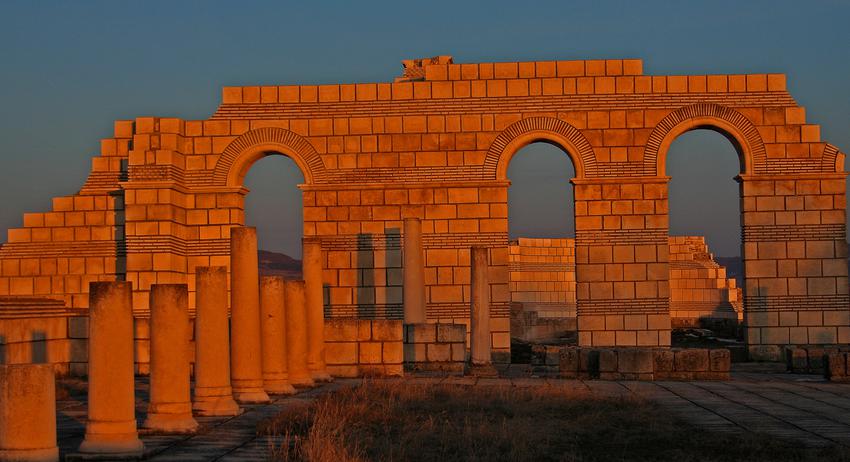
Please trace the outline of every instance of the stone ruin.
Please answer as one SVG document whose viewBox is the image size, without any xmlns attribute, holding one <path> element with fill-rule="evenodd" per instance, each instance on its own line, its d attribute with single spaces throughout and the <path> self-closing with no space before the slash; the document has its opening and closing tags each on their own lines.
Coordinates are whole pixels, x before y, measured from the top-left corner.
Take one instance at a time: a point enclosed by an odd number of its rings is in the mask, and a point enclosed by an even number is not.
<svg viewBox="0 0 850 462">
<path fill-rule="evenodd" d="M 465 326 L 465 356 L 485 375 L 491 362 L 506 360 L 510 352 L 511 257 L 508 235 L 508 166 L 513 155 L 531 142 L 547 142 L 561 147 L 574 164 L 575 219 L 575 311 L 578 349 L 589 358 L 605 356 L 607 367 L 647 357 L 629 350 L 669 348 L 671 325 L 678 316 L 691 317 L 707 309 L 683 310 L 676 300 L 699 299 L 736 288 L 706 259 L 686 256 L 705 253 L 695 241 L 671 245 L 668 226 L 667 149 L 680 134 L 696 129 L 716 130 L 731 140 L 739 155 L 744 276 L 741 303 L 746 344 L 751 359 L 781 360 L 785 348 L 850 344 L 844 153 L 820 139 L 820 131 L 788 92 L 783 74 L 647 75 L 637 59 L 478 63 L 455 63 L 449 56 L 406 62 L 404 75 L 395 82 L 319 85 L 264 85 L 223 88 L 220 108 L 205 121 L 152 116 L 114 122 L 114 135 L 103 140 L 80 192 L 54 199 L 50 210 L 24 214 L 22 227 L 11 229 L 0 251 L 0 336 L 5 362 L 47 361 L 55 371 L 90 375 L 91 390 L 112 390 L 93 391 L 85 451 L 138 450 L 132 406 L 132 373 L 171 374 L 180 379 L 151 389 L 151 425 L 189 432 L 193 426 L 183 355 L 162 354 L 161 348 L 187 332 L 196 331 L 187 348 L 201 361 L 209 338 L 197 329 L 221 329 L 222 321 L 197 322 L 204 303 L 218 303 L 213 311 L 231 310 L 231 370 L 211 365 L 202 391 L 215 408 L 233 412 L 232 400 L 264 400 L 266 379 L 281 386 L 283 362 L 246 363 L 243 358 L 259 358 L 269 335 L 283 335 L 301 355 L 286 371 L 308 383 L 304 371 L 320 366 L 318 351 L 324 349 L 327 374 L 401 373 L 404 363 L 458 362 L 456 328 L 427 328 L 427 324 Z M 259 300 L 280 298 L 279 284 L 261 297 L 256 272 L 256 245 L 246 252 L 244 222 L 245 174 L 257 160 L 269 155 L 288 155 L 303 172 L 303 238 L 317 247 L 302 284 L 284 284 L 283 293 L 310 307 L 288 327 L 261 326 Z M 32 367 L 3 366 L 0 392 L 44 380 Z M 706 356 L 684 354 L 683 364 L 702 368 Z M 204 300 L 204 283 L 219 287 L 215 301 Z M 102 370 L 115 367 L 122 372 L 107 383 Z M 2 418 L 21 409 L 4 404 Z M 230 274 L 231 286 L 222 288 L 221 275 Z M 223 376 L 231 381 L 230 399 Z"/>
<path fill-rule="evenodd" d="M 509 255 L 511 310 L 511 337 L 530 342 L 552 340 L 576 330 L 576 304 L 575 239 L 548 239 L 520 238 L 510 242 Z M 711 327 L 720 323 L 734 326 L 743 321 L 743 304 L 742 293 L 735 278 L 726 278 L 726 269 L 714 261 L 702 236 L 670 236 L 669 241 L 669 287 L 671 327 Z"/>
<path fill-rule="evenodd" d="M 220 108 L 206 121 L 150 116 L 116 122 L 113 136 L 102 141 L 88 178 L 78 193 L 54 199 L 51 210 L 25 214 L 21 228 L 10 229 L 0 252 L 0 294 L 31 308 L 33 299 L 61 301 L 70 314 L 88 308 L 88 288 L 91 281 L 125 280 L 133 284 L 133 307 L 140 349 L 148 341 L 149 291 L 154 283 L 188 283 L 190 317 L 196 302 L 194 271 L 197 266 L 229 266 L 229 229 L 244 224 L 244 175 L 258 159 L 271 154 L 291 157 L 303 173 L 304 236 L 321 240 L 326 317 L 403 320 L 402 222 L 411 216 L 422 220 L 426 317 L 429 322 L 468 324 L 470 247 L 483 245 L 491 248 L 491 343 L 497 359 L 509 354 L 510 313 L 507 168 L 514 153 L 531 142 L 547 142 L 561 147 L 573 162 L 575 195 L 576 303 L 578 342 L 584 346 L 666 346 L 670 344 L 672 273 L 668 241 L 666 153 L 674 139 L 688 130 L 713 129 L 731 139 L 739 155 L 744 273 L 742 288 L 745 334 L 751 358 L 779 360 L 786 345 L 846 344 L 850 338 L 850 316 L 847 286 L 844 153 L 820 139 L 820 127 L 807 121 L 806 112 L 787 91 L 783 74 L 647 75 L 640 59 L 477 63 L 457 63 L 447 56 L 405 62 L 405 75 L 398 82 L 319 85 L 264 85 L 223 88 Z M 50 362 L 79 364 L 79 348 L 71 347 Z"/>
</svg>

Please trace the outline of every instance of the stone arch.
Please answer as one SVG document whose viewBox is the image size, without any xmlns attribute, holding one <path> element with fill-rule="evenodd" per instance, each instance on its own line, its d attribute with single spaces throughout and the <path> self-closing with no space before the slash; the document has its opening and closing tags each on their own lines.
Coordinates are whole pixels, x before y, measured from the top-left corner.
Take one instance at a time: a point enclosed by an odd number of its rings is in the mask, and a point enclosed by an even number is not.
<svg viewBox="0 0 850 462">
<path fill-rule="evenodd" d="M 727 137 L 735 146 L 739 154 L 742 174 L 767 173 L 766 152 L 764 143 L 756 127 L 742 114 L 732 109 L 712 103 L 700 103 L 678 109 L 670 113 L 656 125 L 649 137 L 644 149 L 644 173 L 648 175 L 664 176 L 666 168 L 666 156 L 671 143 L 680 135 L 688 131 L 701 128 L 715 130 Z"/>
<path fill-rule="evenodd" d="M 301 170 L 307 184 L 321 183 L 326 174 L 325 166 L 320 156 L 313 146 L 302 137 L 286 129 L 270 127 L 265 127 L 246 132 L 234 140 L 227 146 L 217 162 L 213 176 L 216 184 L 231 186 L 241 186 L 245 175 L 253 163 L 272 152 L 278 152 L 291 158 Z"/>
<path fill-rule="evenodd" d="M 511 158 L 523 147 L 534 142 L 546 142 L 556 145 L 565 151 L 570 158 L 574 166 L 577 179 L 596 172 L 596 157 L 591 145 L 578 129 L 566 122 L 559 119 L 547 117 L 533 117 L 520 120 L 510 125 L 498 135 L 492 143 L 485 158 L 485 169 L 487 177 L 504 181 L 507 177 L 507 171 Z"/>
</svg>

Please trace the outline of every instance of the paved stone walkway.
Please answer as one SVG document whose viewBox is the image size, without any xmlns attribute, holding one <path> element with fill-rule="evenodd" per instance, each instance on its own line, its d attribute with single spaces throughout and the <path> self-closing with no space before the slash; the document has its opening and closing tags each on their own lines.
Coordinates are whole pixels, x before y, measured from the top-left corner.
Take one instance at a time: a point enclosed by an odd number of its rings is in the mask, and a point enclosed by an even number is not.
<svg viewBox="0 0 850 462">
<path fill-rule="evenodd" d="M 523 377 L 509 378 L 436 377 L 411 377 L 397 380 L 421 384 L 438 383 L 474 386 L 561 387 L 612 397 L 635 395 L 656 401 L 665 409 L 698 426 L 717 432 L 759 432 L 814 447 L 836 444 L 850 447 L 850 384 L 835 384 L 823 381 L 822 377 L 741 370 L 733 372 L 733 380 L 725 382 L 672 382 L 589 381 Z M 267 405 L 248 406 L 240 416 L 229 418 L 197 418 L 202 427 L 196 435 L 188 436 L 141 435 L 150 460 L 213 461 L 265 461 L 271 449 L 280 446 L 280 439 L 256 435 L 257 424 L 290 406 L 302 405 L 322 394 L 360 383 L 357 379 L 341 380 L 302 392 L 292 397 L 282 397 Z M 85 417 L 85 393 L 73 391 L 70 396 L 57 402 L 60 453 L 65 454 L 75 452 L 83 437 Z M 137 413 L 140 425 L 144 418 L 147 393 L 147 382 L 141 379 L 137 384 Z"/>
</svg>

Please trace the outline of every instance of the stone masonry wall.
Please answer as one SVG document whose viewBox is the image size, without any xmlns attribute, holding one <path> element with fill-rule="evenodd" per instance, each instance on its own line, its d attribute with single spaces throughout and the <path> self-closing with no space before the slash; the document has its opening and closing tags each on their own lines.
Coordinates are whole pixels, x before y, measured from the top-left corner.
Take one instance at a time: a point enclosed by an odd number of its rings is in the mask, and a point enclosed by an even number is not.
<svg viewBox="0 0 850 462">
<path fill-rule="evenodd" d="M 696 323 L 700 318 L 729 319 L 736 321 L 742 316 L 742 294 L 734 278 L 726 278 L 726 270 L 713 260 L 703 237 L 695 236 L 670 236 L 668 240 L 669 246 L 669 297 L 670 315 L 682 323 Z M 511 302 L 521 303 L 524 311 L 537 311 L 540 317 L 574 317 L 576 300 L 575 239 L 546 239 L 520 238 L 510 243 L 510 280 Z"/>
<path fill-rule="evenodd" d="M 71 307 L 86 308 L 88 281 L 125 279 L 133 283 L 135 313 L 146 317 L 149 287 L 154 283 L 188 283 L 193 296 L 195 266 L 227 264 L 229 228 L 244 223 L 244 175 L 256 160 L 271 153 L 290 156 L 303 171 L 304 236 L 321 236 L 325 250 L 328 315 L 399 319 L 401 306 L 396 252 L 403 217 L 423 218 L 429 321 L 467 323 L 469 298 L 468 250 L 473 244 L 490 246 L 493 348 L 497 354 L 509 349 L 507 168 L 514 153 L 531 142 L 544 141 L 562 146 L 575 164 L 576 232 L 576 287 L 579 342 L 583 345 L 668 345 L 670 329 L 666 149 L 680 133 L 703 126 L 721 131 L 736 141 L 743 167 L 741 174 L 747 290 L 744 297 L 751 352 L 770 357 L 789 341 L 846 342 L 849 332 L 846 257 L 843 153 L 820 139 L 819 126 L 808 123 L 805 112 L 787 92 L 784 74 L 661 76 L 644 74 L 640 59 L 454 64 L 450 58 L 426 60 L 399 82 L 326 85 L 272 85 L 223 88 L 221 107 L 207 120 L 146 117 L 116 122 L 114 136 L 103 140 L 88 180 L 78 193 L 54 200 L 52 210 L 25 215 L 22 227 L 9 230 L 7 243 L 0 247 L 0 295 L 36 295 L 61 300 Z"/>
</svg>

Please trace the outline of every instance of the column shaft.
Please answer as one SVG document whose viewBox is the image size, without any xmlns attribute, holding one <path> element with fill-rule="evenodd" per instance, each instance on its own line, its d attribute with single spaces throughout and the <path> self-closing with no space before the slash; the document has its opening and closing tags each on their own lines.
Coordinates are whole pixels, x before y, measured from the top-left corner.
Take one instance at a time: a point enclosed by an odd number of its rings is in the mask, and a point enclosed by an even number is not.
<svg viewBox="0 0 850 462">
<path fill-rule="evenodd" d="M 287 280 L 285 284 L 285 302 L 286 344 L 289 380 L 293 386 L 312 386 L 314 382 L 307 366 L 307 350 L 308 346 L 307 327 L 307 318 L 304 293 L 305 281 L 293 281 Z"/>
<path fill-rule="evenodd" d="M 280 276 L 263 276 L 260 280 L 260 301 L 261 317 L 263 379 L 266 392 L 270 394 L 292 394 L 296 391 L 288 381 L 287 361 L 285 345 L 284 292 L 284 279 Z"/>
<path fill-rule="evenodd" d="M 59 461 L 59 454 L 57 445 L 56 420 L 55 379 L 52 364 L 19 364 L 17 365 L 0 365 L 0 460 Z"/>
<path fill-rule="evenodd" d="M 191 433 L 197 430 L 198 425 L 192 416 L 192 409 L 190 391 L 190 375 L 189 340 L 190 334 L 188 314 L 188 287 L 184 284 L 153 284 L 151 288 L 149 305 L 151 309 L 150 337 L 151 349 L 150 396 L 147 417 L 143 425 L 146 428 L 169 433 Z"/>
<path fill-rule="evenodd" d="M 490 303 L 490 291 L 488 273 L 488 247 L 471 247 L 471 359 L 473 366 L 486 365 L 491 363 Z"/>
<path fill-rule="evenodd" d="M 302 270 L 305 283 L 305 301 L 307 313 L 308 335 L 309 346 L 308 351 L 308 367 L 314 380 L 319 381 L 327 381 L 331 379 L 326 369 L 325 356 L 324 326 L 323 279 L 323 258 L 321 240 L 316 238 L 304 238 L 303 243 Z"/>
<path fill-rule="evenodd" d="M 195 361 L 195 384 L 193 409 L 200 415 L 209 416 L 230 416 L 239 414 L 239 408 L 232 396 L 232 390 L 230 380 L 230 339 L 227 308 L 227 269 L 223 266 L 196 268 L 196 308 L 195 331 L 196 354 Z"/>
<path fill-rule="evenodd" d="M 132 287 L 130 282 L 91 282 L 90 287 L 89 309 L 88 370 L 88 412 L 85 437 L 78 451 L 85 453 L 98 453 L 140 455 L 144 447 L 138 436 L 135 417 L 133 321 L 132 306 Z"/>
<path fill-rule="evenodd" d="M 404 320 L 405 324 L 423 323 L 427 320 L 424 270 L 424 259 L 422 243 L 422 227 L 420 218 L 405 218 L 403 225 L 403 300 Z"/>
<path fill-rule="evenodd" d="M 251 227 L 233 227 L 231 231 L 231 360 L 232 387 L 235 399 L 241 403 L 262 403 L 269 402 L 269 398 L 263 388 L 261 331 L 260 326 L 258 264 L 256 229 Z"/>
</svg>

